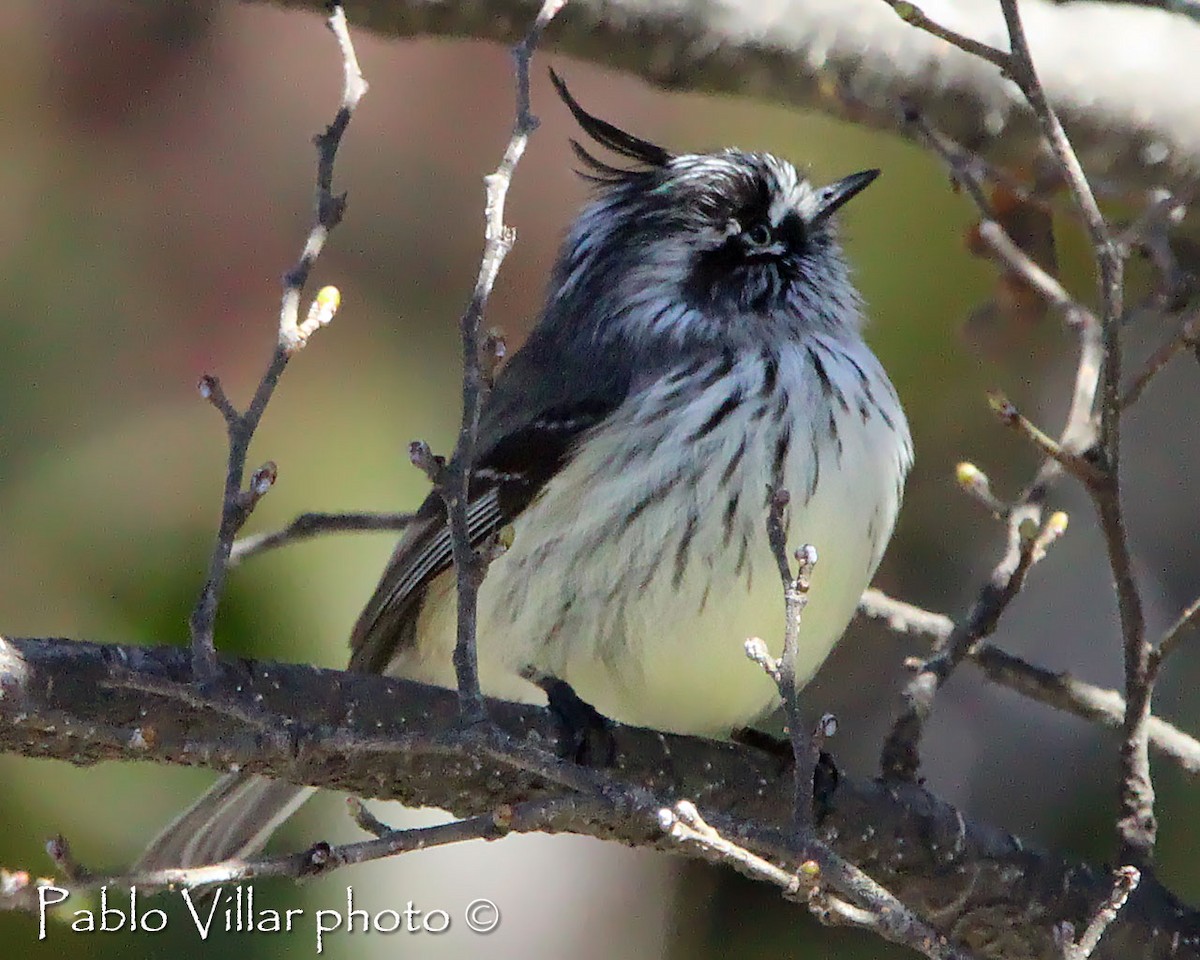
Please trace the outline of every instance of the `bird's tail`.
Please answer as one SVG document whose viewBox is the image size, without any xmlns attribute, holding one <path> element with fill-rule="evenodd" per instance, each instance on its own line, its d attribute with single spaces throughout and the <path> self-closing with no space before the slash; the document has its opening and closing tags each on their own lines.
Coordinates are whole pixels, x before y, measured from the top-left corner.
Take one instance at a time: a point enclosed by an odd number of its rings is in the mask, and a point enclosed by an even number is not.
<svg viewBox="0 0 1200 960">
<path fill-rule="evenodd" d="M 254 854 L 265 845 L 271 834 L 305 802 L 314 791 L 312 787 L 302 787 L 256 775 L 233 773 L 223 777 L 206 793 L 168 825 L 150 844 L 135 865 L 135 869 L 144 871 L 205 865 Z"/>
</svg>

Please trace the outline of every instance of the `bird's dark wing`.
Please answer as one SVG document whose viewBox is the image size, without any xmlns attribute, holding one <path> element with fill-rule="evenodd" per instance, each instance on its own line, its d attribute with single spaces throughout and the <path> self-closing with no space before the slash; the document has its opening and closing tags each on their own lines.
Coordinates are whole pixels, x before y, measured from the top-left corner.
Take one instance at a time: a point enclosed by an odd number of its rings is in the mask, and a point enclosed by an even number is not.
<svg viewBox="0 0 1200 960">
<path fill-rule="evenodd" d="M 468 525 L 472 546 L 481 543 L 519 515 L 570 456 L 578 438 L 609 416 L 629 393 L 629 375 L 624 363 L 601 378 L 594 369 L 554 362 L 559 352 L 535 334 L 502 370 L 482 412 L 468 506 Z M 397 651 L 415 642 L 415 626 L 430 582 L 452 565 L 451 539 L 443 500 L 435 490 L 422 504 L 412 525 L 404 533 L 375 592 L 364 609 L 352 633 L 351 669 L 383 673 Z"/>
</svg>

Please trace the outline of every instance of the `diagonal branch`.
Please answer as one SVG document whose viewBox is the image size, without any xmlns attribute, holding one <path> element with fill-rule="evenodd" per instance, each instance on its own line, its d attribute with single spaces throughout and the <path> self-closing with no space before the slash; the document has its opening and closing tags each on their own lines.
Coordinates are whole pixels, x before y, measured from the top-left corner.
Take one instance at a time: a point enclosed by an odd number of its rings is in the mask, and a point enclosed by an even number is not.
<svg viewBox="0 0 1200 960">
<path fill-rule="evenodd" d="M 977 643 L 994 632 L 1001 616 L 1022 588 L 1028 572 L 1066 528 L 1066 514 L 1056 513 L 1043 525 L 1040 521 L 1041 509 L 1038 504 L 1026 504 L 1012 512 L 1008 521 L 1008 548 L 979 593 L 967 616 L 953 627 L 945 639 L 934 644 L 933 655 L 919 665 L 915 675 L 905 688 L 902 708 L 883 744 L 880 762 L 881 773 L 885 780 L 915 782 L 920 767 L 919 744 L 936 695 L 941 686 Z"/>
<path fill-rule="evenodd" d="M 392 532 L 402 530 L 413 520 L 413 513 L 367 513 L 345 512 L 336 513 L 306 512 L 297 516 L 286 526 L 277 530 L 240 538 L 234 542 L 228 562 L 231 566 L 262 553 L 298 542 L 331 533 L 343 532 Z"/>
<path fill-rule="evenodd" d="M 990 681 L 1033 700 L 1117 732 L 1122 728 L 1126 709 L 1125 700 L 1117 691 L 1096 686 L 1064 672 L 1048 670 L 1007 652 L 986 640 L 969 645 L 966 656 Z M 864 592 L 859 605 L 859 614 L 882 621 L 895 633 L 928 635 L 939 643 L 946 643 L 956 626 L 950 617 L 920 608 L 872 589 Z M 1158 716 L 1151 716 L 1149 723 L 1150 745 L 1163 756 L 1173 760 L 1186 774 L 1200 775 L 1200 741 Z"/>
</svg>

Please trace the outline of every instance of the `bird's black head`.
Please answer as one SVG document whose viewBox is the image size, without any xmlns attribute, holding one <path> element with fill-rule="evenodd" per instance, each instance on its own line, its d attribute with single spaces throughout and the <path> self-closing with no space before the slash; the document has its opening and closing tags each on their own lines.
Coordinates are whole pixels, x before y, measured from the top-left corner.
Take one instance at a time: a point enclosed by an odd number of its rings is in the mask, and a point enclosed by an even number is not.
<svg viewBox="0 0 1200 960">
<path fill-rule="evenodd" d="M 831 214 L 873 181 L 879 171 L 862 171 L 823 188 L 811 185 L 790 163 L 768 154 L 729 149 L 707 154 L 675 154 L 592 115 L 581 107 L 554 71 L 551 80 L 585 133 L 596 143 L 632 163 L 623 167 L 600 159 L 575 140 L 571 144 L 584 169 L 580 172 L 599 186 L 598 195 L 569 232 L 556 272 L 551 296 L 580 293 L 592 307 L 605 307 L 611 325 L 651 323 L 677 338 L 729 338 L 748 326 L 769 328 L 749 331 L 752 336 L 791 335 L 812 328 L 858 327 L 858 300 L 832 229 Z"/>
</svg>

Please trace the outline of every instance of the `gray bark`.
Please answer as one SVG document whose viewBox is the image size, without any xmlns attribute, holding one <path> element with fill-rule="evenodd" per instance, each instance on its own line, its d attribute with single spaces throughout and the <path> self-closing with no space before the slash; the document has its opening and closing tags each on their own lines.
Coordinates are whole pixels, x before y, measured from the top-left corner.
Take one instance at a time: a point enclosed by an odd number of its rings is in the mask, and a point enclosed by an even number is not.
<svg viewBox="0 0 1200 960">
<path fill-rule="evenodd" d="M 460 726 L 456 694 L 408 682 L 297 665 L 223 660 L 218 679 L 202 688 L 191 685 L 188 652 L 181 648 L 141 648 L 49 639 L 0 639 L 0 752 L 86 764 L 110 760 L 138 760 L 225 769 L 234 764 L 250 771 L 363 796 L 440 807 L 464 816 L 494 811 L 504 805 L 564 793 L 523 766 L 521 756 L 498 754 L 479 731 Z M 979 956 L 1019 960 L 1062 956 L 1053 934 L 1056 924 L 1068 920 L 1080 931 L 1112 887 L 1108 871 L 1060 859 L 989 825 L 975 823 L 915 784 L 889 785 L 842 775 L 827 796 L 819 827 L 827 841 L 926 920 Z M 735 745 L 619 726 L 613 782 L 620 785 L 610 812 L 557 819 L 554 829 L 678 852 L 658 828 L 657 809 L 680 799 L 690 799 L 721 833 L 780 863 L 795 866 L 784 825 L 790 822 L 791 771 L 779 769 L 778 759 Z M 1200 957 L 1200 918 L 1147 875 L 1105 935 L 1095 958 L 1137 958 Z M 493 720 L 523 744 L 554 749 L 555 727 L 543 709 L 492 701 Z"/>
<path fill-rule="evenodd" d="M 998 69 L 908 25 L 879 0 L 572 0 L 550 26 L 542 48 L 628 71 L 668 88 L 737 95 L 809 108 L 881 129 L 901 131 L 902 102 L 913 102 L 936 127 L 995 162 L 1025 174 L 1043 171 L 1043 154 L 1032 117 L 1014 85 L 1000 76 Z M 1135 197 L 1152 188 L 1191 186 L 1200 174 L 1200 22 L 1152 7 L 1085 0 L 1067 3 L 1023 0 L 1021 10 L 1032 51 L 1051 104 L 1058 110 L 1089 175 L 1102 193 Z M 442 36 L 516 42 L 532 22 L 541 0 L 346 0 L 351 25 L 389 37 Z M 1006 36 L 998 5 L 992 0 L 927 0 L 917 4 L 929 17 L 975 39 L 1006 50 Z M 324 8 L 321 0 L 269 0 L 315 12 Z"/>
</svg>

